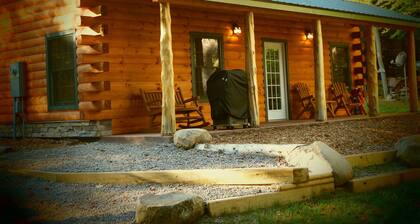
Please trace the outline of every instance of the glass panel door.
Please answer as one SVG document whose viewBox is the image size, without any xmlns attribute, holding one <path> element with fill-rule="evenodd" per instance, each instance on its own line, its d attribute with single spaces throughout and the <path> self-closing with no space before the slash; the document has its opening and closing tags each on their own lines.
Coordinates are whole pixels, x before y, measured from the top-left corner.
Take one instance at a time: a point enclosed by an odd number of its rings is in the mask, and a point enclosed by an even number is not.
<svg viewBox="0 0 420 224">
<path fill-rule="evenodd" d="M 287 119 L 287 95 L 286 66 L 285 47 L 285 43 L 279 42 L 264 42 L 264 63 L 266 95 L 266 100 L 267 114 L 268 120 L 276 120 Z"/>
</svg>

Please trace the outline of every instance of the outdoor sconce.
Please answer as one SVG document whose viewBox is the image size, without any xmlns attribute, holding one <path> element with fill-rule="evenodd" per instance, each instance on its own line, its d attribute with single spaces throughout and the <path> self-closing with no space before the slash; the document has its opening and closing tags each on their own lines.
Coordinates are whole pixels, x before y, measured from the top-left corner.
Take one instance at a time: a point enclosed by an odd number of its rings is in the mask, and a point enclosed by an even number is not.
<svg viewBox="0 0 420 224">
<path fill-rule="evenodd" d="M 240 35 L 242 32 L 241 27 L 235 23 L 232 25 L 232 28 L 233 34 L 238 35 Z"/>
<path fill-rule="evenodd" d="M 314 36 L 313 32 L 309 31 L 305 31 L 305 34 L 306 40 L 313 40 Z"/>
</svg>

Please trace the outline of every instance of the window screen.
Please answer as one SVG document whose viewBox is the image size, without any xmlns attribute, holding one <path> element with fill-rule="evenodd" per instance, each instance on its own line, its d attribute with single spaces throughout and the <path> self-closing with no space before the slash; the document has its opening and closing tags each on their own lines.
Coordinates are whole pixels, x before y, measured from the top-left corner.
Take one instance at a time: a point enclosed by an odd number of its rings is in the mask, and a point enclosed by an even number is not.
<svg viewBox="0 0 420 224">
<path fill-rule="evenodd" d="M 78 107 L 77 85 L 75 59 L 75 49 L 74 34 L 72 33 L 59 33 L 47 35 L 46 39 L 47 59 L 48 89 L 48 101 L 49 109 L 56 110 L 77 109 Z"/>
</svg>

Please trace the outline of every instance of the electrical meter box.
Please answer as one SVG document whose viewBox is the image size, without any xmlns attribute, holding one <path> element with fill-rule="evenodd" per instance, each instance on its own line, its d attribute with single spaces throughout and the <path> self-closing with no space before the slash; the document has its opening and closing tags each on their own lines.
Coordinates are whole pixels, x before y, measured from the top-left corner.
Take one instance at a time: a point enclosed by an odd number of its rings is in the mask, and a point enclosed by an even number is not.
<svg viewBox="0 0 420 224">
<path fill-rule="evenodd" d="M 10 65 L 10 78 L 11 96 L 14 97 L 23 97 L 25 93 L 24 92 L 24 62 L 17 62 Z"/>
</svg>

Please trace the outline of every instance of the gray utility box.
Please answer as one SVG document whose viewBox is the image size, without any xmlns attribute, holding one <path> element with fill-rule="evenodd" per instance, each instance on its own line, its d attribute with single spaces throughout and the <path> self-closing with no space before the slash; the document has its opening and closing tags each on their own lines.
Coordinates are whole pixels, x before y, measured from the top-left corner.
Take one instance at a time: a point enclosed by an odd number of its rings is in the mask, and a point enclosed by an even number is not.
<svg viewBox="0 0 420 224">
<path fill-rule="evenodd" d="M 25 93 L 24 90 L 24 62 L 17 62 L 10 65 L 10 78 L 11 96 L 14 97 L 23 97 Z"/>
</svg>

